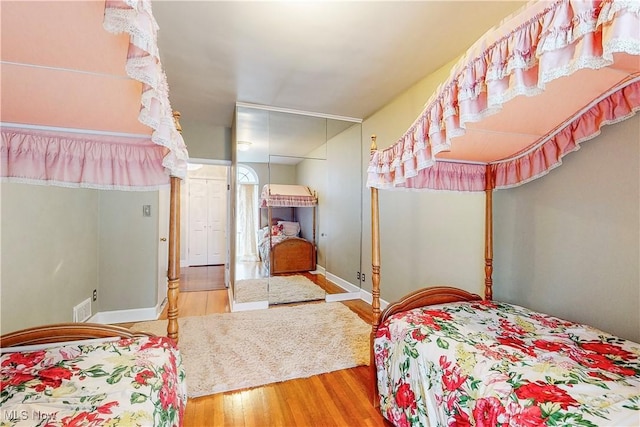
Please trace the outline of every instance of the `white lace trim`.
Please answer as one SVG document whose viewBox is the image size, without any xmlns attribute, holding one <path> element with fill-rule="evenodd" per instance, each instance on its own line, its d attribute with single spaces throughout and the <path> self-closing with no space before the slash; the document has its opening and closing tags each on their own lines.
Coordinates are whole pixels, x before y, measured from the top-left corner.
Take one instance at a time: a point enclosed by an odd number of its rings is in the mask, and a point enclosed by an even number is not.
<svg viewBox="0 0 640 427">
<path fill-rule="evenodd" d="M 171 175 L 184 179 L 186 177 L 188 156 L 184 140 L 176 128 L 168 95 L 168 87 L 166 76 L 163 71 L 157 47 L 157 36 L 158 26 L 152 14 L 150 0 L 125 0 L 116 6 L 107 1 L 103 26 L 108 31 L 115 34 L 125 33 L 130 35 L 130 43 L 141 51 L 137 52 L 130 48 L 125 69 L 129 77 L 144 84 L 141 98 L 141 110 L 138 118 L 140 122 L 153 129 L 151 139 L 156 144 L 166 147 L 169 151 L 163 160 L 163 165 Z"/>
<path fill-rule="evenodd" d="M 17 177 L 0 177 L 0 182 L 5 183 L 27 184 L 32 185 L 49 186 L 53 186 L 76 189 L 80 188 L 98 190 L 107 190 L 130 191 L 140 192 L 155 191 L 168 187 L 170 183 L 160 185 L 142 186 L 129 186 L 107 185 L 98 184 L 83 182 L 78 183 L 53 180 L 42 180 Z"/>
<path fill-rule="evenodd" d="M 369 173 L 394 174 L 392 183 L 385 183 L 384 176 L 370 177 L 378 188 L 404 184 L 408 178 L 415 176 L 419 170 L 434 165 L 436 154 L 450 148 L 452 139 L 465 133 L 465 123 L 479 121 L 500 111 L 505 103 L 520 95 L 534 96 L 544 91 L 546 84 L 561 77 L 568 76 L 582 69 L 599 69 L 613 65 L 614 53 L 621 52 L 640 56 L 640 35 L 630 29 L 626 31 L 613 31 L 619 26 L 628 25 L 640 16 L 640 2 L 636 0 L 615 0 L 572 3 L 566 0 L 559 0 L 519 25 L 487 47 L 478 42 L 470 50 L 478 49 L 477 53 L 468 53 L 454 68 L 449 78 L 426 103 L 423 111 L 401 138 L 391 147 L 372 154 Z M 545 55 L 576 45 L 577 51 L 569 62 L 551 67 L 551 62 L 545 60 Z M 589 37 L 594 41 L 602 40 L 602 56 L 595 56 L 581 44 L 581 40 Z M 512 79 L 517 82 L 504 89 L 501 81 L 522 73 L 522 78 Z M 486 96 L 486 105 L 473 105 L 484 92 Z M 590 35 L 603 31 L 604 26 L 609 33 L 600 37 Z M 538 74 L 531 74 L 535 65 L 539 67 Z M 565 18 L 566 24 L 556 24 Z M 521 82 L 532 81 L 530 85 Z M 494 88 L 493 82 L 499 83 Z"/>
</svg>

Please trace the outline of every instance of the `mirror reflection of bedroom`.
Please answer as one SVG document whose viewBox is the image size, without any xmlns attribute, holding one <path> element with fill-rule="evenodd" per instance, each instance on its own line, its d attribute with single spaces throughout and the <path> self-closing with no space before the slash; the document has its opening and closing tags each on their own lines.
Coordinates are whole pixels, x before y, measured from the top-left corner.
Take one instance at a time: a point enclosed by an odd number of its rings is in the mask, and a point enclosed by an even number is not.
<svg viewBox="0 0 640 427">
<path fill-rule="evenodd" d="M 275 111 L 265 107 L 242 104 L 236 108 L 234 164 L 235 168 L 234 213 L 235 239 L 232 255 L 231 285 L 234 311 L 264 308 L 270 305 L 339 300 L 359 298 L 361 263 L 360 249 L 361 233 L 361 127 L 358 121 L 339 119 L 292 111 Z"/>
</svg>

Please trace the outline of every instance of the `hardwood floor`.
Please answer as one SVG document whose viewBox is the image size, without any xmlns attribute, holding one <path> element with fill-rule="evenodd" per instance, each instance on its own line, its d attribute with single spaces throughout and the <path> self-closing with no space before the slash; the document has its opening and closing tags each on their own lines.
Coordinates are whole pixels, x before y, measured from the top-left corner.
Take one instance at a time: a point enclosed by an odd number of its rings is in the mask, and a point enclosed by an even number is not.
<svg viewBox="0 0 640 427">
<path fill-rule="evenodd" d="M 351 427 L 366 426 L 391 426 L 372 405 L 371 396 L 373 384 L 369 367 L 361 366 L 354 368 L 318 375 L 303 379 L 297 379 L 239 391 L 222 393 L 191 399 L 187 403 L 184 421 L 186 427 L 258 426 L 262 427 L 281 426 L 347 426 Z M 196 316 L 230 311 L 226 290 L 212 290 L 210 291 L 181 293 L 178 302 L 180 316 Z M 362 300 L 343 302 L 368 322 L 371 322 L 371 307 Z M 323 280 L 323 276 L 305 274 L 329 292 L 336 292 L 335 286 Z M 160 318 L 166 319 L 166 308 Z"/>
<path fill-rule="evenodd" d="M 180 292 L 205 291 L 222 289 L 226 289 L 225 284 L 225 265 L 212 265 L 210 266 L 198 266 L 181 268 Z"/>
</svg>

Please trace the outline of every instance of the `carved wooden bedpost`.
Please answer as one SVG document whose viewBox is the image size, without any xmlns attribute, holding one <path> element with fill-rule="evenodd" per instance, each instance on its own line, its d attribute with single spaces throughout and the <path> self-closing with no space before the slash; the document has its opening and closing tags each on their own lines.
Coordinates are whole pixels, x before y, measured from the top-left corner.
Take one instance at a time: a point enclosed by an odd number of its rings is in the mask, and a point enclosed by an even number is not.
<svg viewBox="0 0 640 427">
<path fill-rule="evenodd" d="M 171 175 L 170 182 L 170 200 L 169 223 L 169 238 L 168 269 L 167 276 L 168 280 L 167 299 L 167 315 L 168 321 L 167 332 L 167 336 L 178 342 L 179 336 L 178 313 L 178 308 L 180 268 L 180 178 Z M 180 113 L 174 110 L 173 115 L 177 131 L 182 133 L 182 129 L 179 121 Z"/>
<path fill-rule="evenodd" d="M 380 251 L 379 228 L 379 214 L 378 189 L 371 186 L 371 218 L 372 258 L 372 324 L 370 352 L 370 365 L 373 384 L 372 387 L 373 392 L 372 397 L 374 408 L 379 406 L 378 396 L 377 379 L 373 342 L 378 328 L 380 317 Z M 371 135 L 371 154 L 377 149 L 376 139 L 376 135 Z"/>
<path fill-rule="evenodd" d="M 484 294 L 485 300 L 492 300 L 493 297 L 492 292 L 493 252 L 493 241 L 492 196 L 495 183 L 495 178 L 491 166 L 487 164 L 485 174 L 485 256 L 485 287 Z"/>
</svg>

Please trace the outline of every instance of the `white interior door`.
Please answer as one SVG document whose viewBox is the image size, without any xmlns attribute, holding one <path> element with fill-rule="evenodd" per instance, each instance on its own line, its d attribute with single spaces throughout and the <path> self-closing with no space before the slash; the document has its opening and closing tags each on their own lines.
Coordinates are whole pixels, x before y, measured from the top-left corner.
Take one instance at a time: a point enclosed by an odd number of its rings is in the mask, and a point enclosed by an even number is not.
<svg viewBox="0 0 640 427">
<path fill-rule="evenodd" d="M 169 223 L 169 210 L 170 188 L 161 188 L 158 193 L 158 234 L 159 238 L 158 247 L 158 279 L 157 302 L 158 306 L 162 305 L 167 296 L 168 270 L 168 245 Z"/>
<path fill-rule="evenodd" d="M 225 264 L 226 260 L 226 182 L 222 180 L 210 179 L 191 179 L 189 185 L 189 265 L 195 266 L 202 265 Z"/>
<path fill-rule="evenodd" d="M 227 205 L 226 200 L 227 186 L 226 182 L 219 180 L 208 180 L 208 189 L 209 218 L 208 227 L 208 264 L 226 264 L 226 215 Z"/>
<path fill-rule="evenodd" d="M 207 191 L 207 180 L 195 179 L 191 179 L 189 185 L 189 251 L 188 249 L 189 264 L 194 266 L 201 265 L 206 265 L 208 261 L 207 256 L 207 230 L 208 214 Z"/>
</svg>

